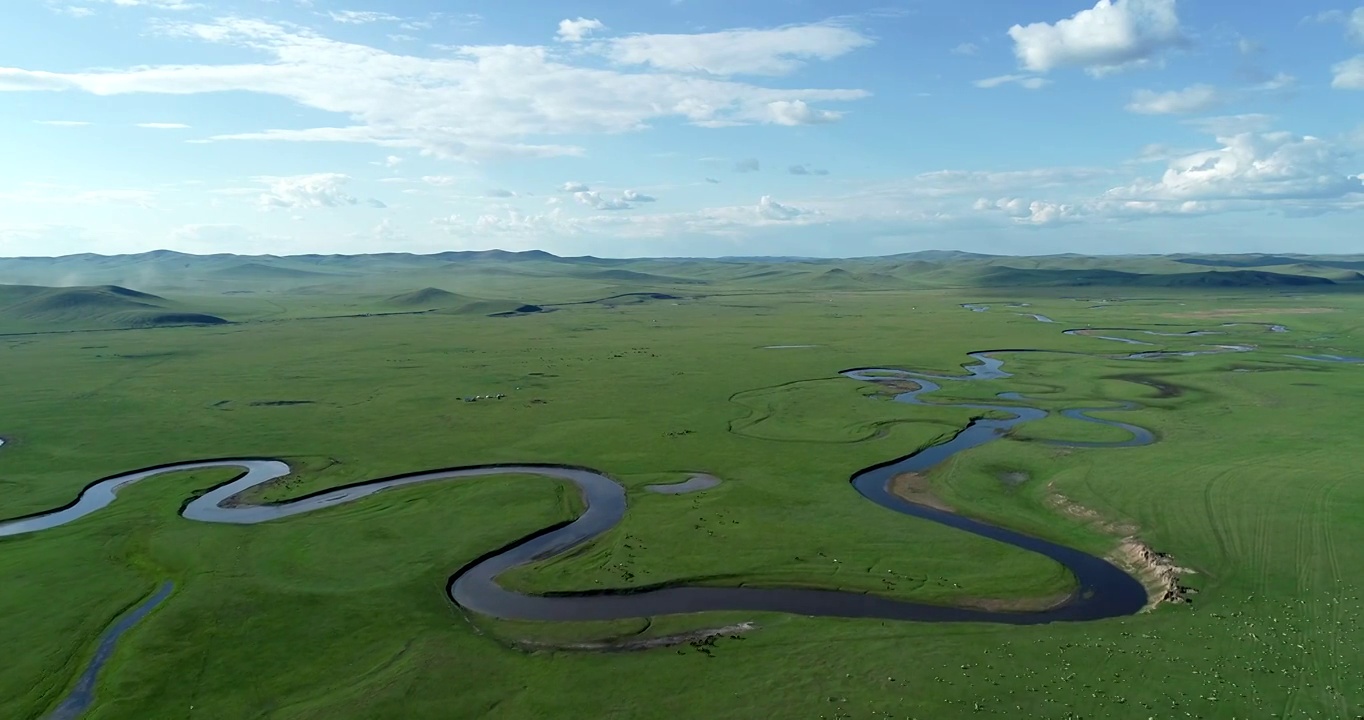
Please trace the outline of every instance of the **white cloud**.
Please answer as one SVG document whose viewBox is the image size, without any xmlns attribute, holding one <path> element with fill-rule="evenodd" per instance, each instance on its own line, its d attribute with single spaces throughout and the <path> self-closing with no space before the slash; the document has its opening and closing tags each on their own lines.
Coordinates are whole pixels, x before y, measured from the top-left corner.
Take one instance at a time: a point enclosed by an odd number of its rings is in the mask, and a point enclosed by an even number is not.
<svg viewBox="0 0 1364 720">
<path fill-rule="evenodd" d="M 1043 22 L 1012 26 L 1008 31 L 1015 44 L 1015 53 L 1024 69 L 1042 73 L 1061 67 L 1082 67 L 1092 74 L 1099 75 L 1148 62 L 1167 49 L 1181 45 L 1186 41 L 1176 12 L 1176 0 L 1099 0 L 1094 7 L 1052 24 Z"/>
<path fill-rule="evenodd" d="M 147 129 L 188 129 L 190 126 L 186 124 L 178 123 L 156 122 L 146 122 L 144 123 L 135 123 L 136 127 Z"/>
<path fill-rule="evenodd" d="M 830 121 L 836 113 L 811 107 L 812 103 L 856 100 L 868 96 L 863 90 L 768 87 L 740 82 L 658 71 L 624 72 L 570 64 L 543 46 L 463 46 L 442 57 L 414 57 L 330 39 L 305 29 L 240 18 L 227 18 L 204 24 L 164 22 L 157 29 L 172 36 L 234 46 L 266 56 L 263 62 L 219 65 L 159 65 L 68 73 L 0 67 L 0 91 L 83 91 L 102 96 L 142 93 L 183 95 L 237 91 L 272 95 L 350 119 L 333 127 L 259 130 L 216 136 L 211 140 L 367 143 L 392 148 L 410 148 L 441 158 L 540 157 L 583 154 L 581 146 L 523 143 L 523 139 L 641 131 L 659 119 L 678 118 L 700 125 L 759 124 Z M 814 56 L 828 55 L 831 49 L 815 47 Z"/>
<path fill-rule="evenodd" d="M 810 211 L 805 210 L 778 202 L 769 195 L 764 195 L 760 199 L 756 209 L 759 216 L 773 220 L 791 220 Z"/>
<path fill-rule="evenodd" d="M 254 180 L 268 185 L 268 190 L 259 196 L 259 203 L 262 207 L 299 208 L 311 208 L 334 207 L 357 204 L 358 200 L 345 192 L 343 188 L 351 181 L 350 176 L 337 173 L 319 173 L 315 174 L 284 177 L 259 177 Z"/>
<path fill-rule="evenodd" d="M 1253 85 L 1251 89 L 1260 91 L 1269 92 L 1291 89 L 1297 86 L 1297 77 L 1281 71 L 1269 79 Z"/>
<path fill-rule="evenodd" d="M 1141 114 L 1185 114 L 1205 111 L 1223 103 L 1226 98 L 1217 88 L 1204 84 L 1197 84 L 1181 90 L 1163 92 L 1141 89 L 1134 92 L 1131 102 L 1125 107 L 1128 111 Z"/>
<path fill-rule="evenodd" d="M 510 198 L 518 196 L 515 192 L 509 190 L 498 188 L 486 190 L 484 196 L 490 198 Z"/>
<path fill-rule="evenodd" d="M 791 126 L 832 123 L 842 118 L 844 113 L 811 108 L 803 101 L 783 101 L 769 102 L 768 108 L 772 122 L 780 125 Z"/>
<path fill-rule="evenodd" d="M 622 193 L 621 198 L 624 201 L 634 203 L 642 203 L 655 202 L 657 198 L 634 190 L 627 190 Z"/>
<path fill-rule="evenodd" d="M 422 176 L 421 181 L 429 185 L 440 187 L 447 187 L 455 184 L 460 180 L 457 177 L 445 175 L 435 175 L 431 176 Z"/>
<path fill-rule="evenodd" d="M 606 28 L 600 20 L 579 17 L 575 20 L 565 19 L 559 22 L 557 36 L 561 42 L 570 42 L 575 43 L 580 42 L 595 31 Z"/>
<path fill-rule="evenodd" d="M 1319 138 L 1283 132 L 1247 133 L 1217 138 L 1221 147 L 1173 157 L 1163 175 L 1155 179 L 1143 179 L 1085 198 L 1057 201 L 1005 197 L 995 201 L 982 198 L 973 205 L 975 210 L 1006 215 L 1021 224 L 1044 225 L 1087 219 L 1128 220 L 1146 217 L 1203 215 L 1220 212 L 1275 210 L 1295 216 L 1364 208 L 1364 177 L 1340 169 L 1349 152 Z"/>
<path fill-rule="evenodd" d="M 870 38 L 855 30 L 832 23 L 817 23 L 769 29 L 741 29 L 699 34 L 640 34 L 594 43 L 593 49 L 622 65 L 647 65 L 663 70 L 682 72 L 698 72 L 721 76 L 740 75 L 785 75 L 801 67 L 809 59 L 830 60 L 873 42 Z"/>
<path fill-rule="evenodd" d="M 344 24 L 366 24 L 380 22 L 396 22 L 402 19 L 386 12 L 342 10 L 340 11 L 329 11 L 328 14 L 333 21 Z"/>
<path fill-rule="evenodd" d="M 1081 210 L 1074 205 L 1036 201 L 1026 201 L 1021 198 L 1013 197 L 991 201 L 983 197 L 974 203 L 973 208 L 978 211 L 998 211 L 1010 217 L 1018 223 L 1040 226 L 1058 224 L 1082 219 Z"/>
<path fill-rule="evenodd" d="M 87 121 L 53 120 L 40 120 L 36 123 L 43 125 L 59 127 L 81 127 L 91 125 L 91 123 Z"/>
<path fill-rule="evenodd" d="M 1332 87 L 1342 89 L 1364 90 L 1364 55 L 1360 55 L 1332 66 L 1333 77 Z"/>
<path fill-rule="evenodd" d="M 1048 79 L 1031 75 L 1017 74 L 1007 74 L 978 80 L 973 83 L 976 87 L 988 89 L 1011 83 L 1017 84 L 1026 89 L 1037 90 L 1051 83 Z"/>
<path fill-rule="evenodd" d="M 1338 166 L 1344 158 L 1343 153 L 1326 141 L 1312 136 L 1297 136 L 1287 132 L 1245 133 L 1217 139 L 1223 147 L 1191 154 L 1173 161 L 1159 181 L 1143 181 L 1109 191 L 1108 197 L 1145 200 L 1330 199 L 1364 191 L 1360 179 L 1340 171 Z"/>
<path fill-rule="evenodd" d="M 631 203 L 622 198 L 606 198 L 596 191 L 580 191 L 574 193 L 574 197 L 579 203 L 597 210 L 623 210 L 632 208 Z"/>
<path fill-rule="evenodd" d="M 570 181 L 565 183 L 559 188 L 561 192 L 572 193 L 585 192 L 590 190 L 590 188 L 587 184 L 575 181 Z"/>
<path fill-rule="evenodd" d="M 974 55 L 978 52 L 979 48 L 976 44 L 968 42 L 963 42 L 953 47 L 950 51 L 950 54 L 967 56 Z"/>
<path fill-rule="evenodd" d="M 141 7 L 165 10 L 188 10 L 202 8 L 203 4 L 181 0 L 84 0 L 88 3 L 104 4 L 119 7 Z"/>
<path fill-rule="evenodd" d="M 395 168 L 403 162 L 403 158 L 398 156 L 388 155 L 383 162 L 384 166 L 388 168 Z"/>
</svg>

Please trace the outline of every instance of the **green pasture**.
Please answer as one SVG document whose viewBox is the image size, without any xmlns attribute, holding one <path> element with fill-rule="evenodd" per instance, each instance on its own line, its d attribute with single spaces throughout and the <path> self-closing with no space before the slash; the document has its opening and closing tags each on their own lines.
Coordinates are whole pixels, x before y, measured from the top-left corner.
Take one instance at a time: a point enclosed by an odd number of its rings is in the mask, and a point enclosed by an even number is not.
<svg viewBox="0 0 1364 720">
<path fill-rule="evenodd" d="M 1133 287 L 819 291 L 766 287 L 723 265 L 702 272 L 710 287 L 677 282 L 663 291 L 679 299 L 563 306 L 553 312 L 502 318 L 459 312 L 460 302 L 430 313 L 385 315 L 395 298 L 438 282 L 352 278 L 305 293 L 250 276 L 229 279 L 259 291 L 230 295 L 164 291 L 170 303 L 234 320 L 226 325 L 1 336 L 0 517 L 60 506 L 95 478 L 150 465 L 207 457 L 264 456 L 288 460 L 298 472 L 254 498 L 270 501 L 391 474 L 476 463 L 543 462 L 592 466 L 620 480 L 630 492 L 625 521 L 578 553 L 506 574 L 504 584 L 528 591 L 603 590 L 681 583 L 839 588 L 944 604 L 1047 598 L 1070 591 L 1073 581 L 1050 560 L 870 505 L 847 485 L 853 471 L 944 439 L 971 419 L 972 410 L 894 404 L 873 385 L 838 377 L 839 370 L 870 365 L 959 374 L 971 350 L 1038 349 L 1055 352 L 1005 354 L 1012 379 L 944 384 L 928 401 L 987 401 L 1012 390 L 1047 410 L 1138 402 L 1141 409 L 1096 415 L 1154 429 L 1161 441 L 1143 448 L 1064 449 L 1025 439 L 1122 440 L 1122 432 L 1053 416 L 936 467 L 929 478 L 936 493 L 959 511 L 1104 555 L 1129 531 L 1189 569 L 1194 602 L 1115 621 L 1030 627 L 899 623 L 736 613 L 572 625 L 504 622 L 463 615 L 443 594 L 447 577 L 477 556 L 576 514 L 581 500 L 550 480 L 511 476 L 407 488 L 302 517 L 251 527 L 210 526 L 177 517 L 184 499 L 231 476 L 230 471 L 162 476 L 125 490 L 111 507 L 57 530 L 0 540 L 0 638 L 10 660 L 0 669 L 0 717 L 39 718 L 68 691 L 106 624 L 170 579 L 175 593 L 123 639 L 101 678 L 93 718 L 652 717 L 1344 718 L 1364 714 L 1364 584 L 1364 484 L 1358 438 L 1364 367 L 1293 360 L 1287 354 L 1364 354 L 1364 298 L 1350 293 Z M 505 280 L 444 289 L 474 298 L 551 305 L 655 287 L 583 271 L 588 277 Z M 1146 348 L 1060 332 L 1082 326 L 1226 332 L 1196 339 L 1125 334 L 1173 351 L 1244 342 L 1253 352 L 1143 361 L 1121 357 Z M 611 653 L 547 649 L 556 643 L 658 636 L 747 621 L 757 628 L 710 645 Z M 708 472 L 725 482 L 697 495 L 664 496 L 642 488 Z M 1099 520 L 1056 512 L 1057 493 L 1096 512 Z M 658 262 L 635 270 L 678 281 L 687 269 Z M 1277 333 L 1227 322 L 1283 323 L 1292 331 Z M 968 301 L 992 306 L 979 314 L 958 307 Z"/>
</svg>

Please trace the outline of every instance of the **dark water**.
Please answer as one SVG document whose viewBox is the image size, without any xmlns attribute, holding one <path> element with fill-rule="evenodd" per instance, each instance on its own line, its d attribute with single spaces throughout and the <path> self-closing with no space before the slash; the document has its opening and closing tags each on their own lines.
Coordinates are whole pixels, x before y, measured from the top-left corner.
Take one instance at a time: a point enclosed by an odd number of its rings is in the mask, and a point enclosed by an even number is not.
<svg viewBox="0 0 1364 720">
<path fill-rule="evenodd" d="M 119 618 L 101 635 L 94 655 L 69 695 L 47 716 L 47 720 L 73 720 L 81 715 L 93 704 L 98 673 L 111 656 L 118 640 L 124 633 L 148 615 L 152 610 L 169 596 L 174 585 L 167 580 L 155 594 Z"/>
</svg>

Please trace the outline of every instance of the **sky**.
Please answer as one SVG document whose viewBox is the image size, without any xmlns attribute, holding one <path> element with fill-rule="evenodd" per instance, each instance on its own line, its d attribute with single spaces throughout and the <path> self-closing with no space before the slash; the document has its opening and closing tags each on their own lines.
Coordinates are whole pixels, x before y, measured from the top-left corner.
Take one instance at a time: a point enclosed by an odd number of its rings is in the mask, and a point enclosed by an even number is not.
<svg viewBox="0 0 1364 720">
<path fill-rule="evenodd" d="M 1364 7 L 1326 0 L 1252 3 L 1206 0 L 595 0 L 6 0 L 0 51 L 0 256 L 176 251 L 276 254 L 542 249 L 565 256 L 865 256 L 941 248 L 1002 254 L 1222 252 L 1364 253 Z"/>
</svg>

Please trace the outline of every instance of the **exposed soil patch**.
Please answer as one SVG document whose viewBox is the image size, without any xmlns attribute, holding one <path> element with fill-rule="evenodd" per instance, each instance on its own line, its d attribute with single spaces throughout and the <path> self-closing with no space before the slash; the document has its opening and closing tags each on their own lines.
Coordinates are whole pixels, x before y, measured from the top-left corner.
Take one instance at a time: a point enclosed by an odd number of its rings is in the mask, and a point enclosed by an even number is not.
<svg viewBox="0 0 1364 720">
<path fill-rule="evenodd" d="M 1108 533 L 1123 536 L 1121 544 L 1106 558 L 1139 579 L 1148 591 L 1148 602 L 1145 611 L 1150 611 L 1163 602 L 1174 603 L 1192 602 L 1188 596 L 1194 591 L 1180 584 L 1181 576 L 1195 572 L 1179 566 L 1168 554 L 1158 552 L 1136 537 L 1139 527 L 1132 523 L 1117 523 L 1105 520 L 1099 512 L 1078 503 L 1059 493 L 1053 492 L 1048 497 L 1048 501 L 1053 507 L 1070 516 L 1082 519 Z"/>
<path fill-rule="evenodd" d="M 1016 487 L 1025 483 L 1030 480 L 1030 476 L 1027 472 L 1021 471 L 1007 471 L 1001 472 L 997 475 L 1000 482 L 1010 487 Z"/>
<path fill-rule="evenodd" d="M 1108 521 L 1097 511 L 1080 504 L 1057 492 L 1052 492 L 1047 499 L 1048 504 L 1058 511 L 1068 516 L 1082 520 L 1106 533 L 1124 536 L 1132 535 L 1139 531 L 1139 527 L 1133 523 Z"/>
<path fill-rule="evenodd" d="M 316 401 L 304 400 L 275 400 L 271 401 L 255 401 L 250 403 L 250 406 L 256 407 L 277 406 L 290 406 L 314 404 Z"/>
<path fill-rule="evenodd" d="M 1180 313 L 1164 313 L 1162 317 L 1183 318 L 1210 318 L 1233 317 L 1248 315 L 1281 314 L 1315 314 L 1337 312 L 1338 308 L 1316 307 L 1307 307 L 1303 308 L 1226 308 L 1203 311 L 1196 311 Z"/>
<path fill-rule="evenodd" d="M 562 643 L 527 641 L 513 641 L 515 646 L 524 650 L 566 650 L 610 652 L 638 651 L 687 644 L 695 646 L 708 646 L 718 639 L 726 637 L 740 639 L 739 635 L 757 628 L 757 624 L 750 622 L 744 622 L 719 628 L 705 629 L 671 635 L 639 639 L 622 639 L 592 642 Z"/>
<path fill-rule="evenodd" d="M 892 478 L 888 485 L 889 492 L 898 497 L 912 503 L 947 512 L 956 512 L 954 508 L 944 502 L 933 493 L 928 479 L 920 473 L 903 473 Z"/>
<path fill-rule="evenodd" d="M 1148 589 L 1149 599 L 1146 611 L 1153 609 L 1162 602 L 1177 604 L 1191 602 L 1188 596 L 1194 591 L 1179 584 L 1183 574 L 1192 574 L 1192 570 L 1178 566 L 1168 554 L 1156 552 L 1143 542 L 1129 536 L 1109 558 L 1117 564 L 1137 576 Z"/>
</svg>

